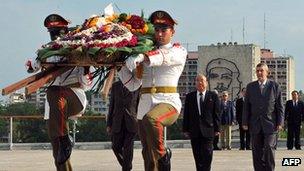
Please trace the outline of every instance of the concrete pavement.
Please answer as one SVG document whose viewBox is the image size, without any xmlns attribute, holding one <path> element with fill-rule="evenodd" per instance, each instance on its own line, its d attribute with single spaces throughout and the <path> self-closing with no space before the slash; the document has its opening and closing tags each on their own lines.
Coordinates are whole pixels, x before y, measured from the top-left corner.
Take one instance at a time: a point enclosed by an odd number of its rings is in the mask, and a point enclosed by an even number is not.
<svg viewBox="0 0 304 171">
<path fill-rule="evenodd" d="M 44 171 L 55 170 L 53 163 L 52 155 L 50 150 L 17 150 L 9 151 L 5 150 L 0 152 L 0 171 L 36 171 L 34 170 Z M 119 171 L 120 167 L 112 151 L 108 149 L 100 150 L 81 150 L 77 149 L 73 151 L 71 159 L 74 171 Z M 247 171 L 253 170 L 252 164 L 251 151 L 240 151 L 236 149 L 229 151 L 215 151 L 212 166 L 213 171 Z M 276 171 L 304 171 L 304 150 L 298 151 L 288 151 L 284 149 L 278 149 L 276 153 Z M 195 166 L 193 156 L 190 148 L 173 148 L 172 167 L 172 171 L 195 171 Z M 133 171 L 143 171 L 143 162 L 140 149 L 135 149 L 134 153 L 133 166 Z M 302 164 L 298 166 L 288 167 L 282 167 L 282 159 L 287 157 L 296 157 L 301 158 Z"/>
</svg>

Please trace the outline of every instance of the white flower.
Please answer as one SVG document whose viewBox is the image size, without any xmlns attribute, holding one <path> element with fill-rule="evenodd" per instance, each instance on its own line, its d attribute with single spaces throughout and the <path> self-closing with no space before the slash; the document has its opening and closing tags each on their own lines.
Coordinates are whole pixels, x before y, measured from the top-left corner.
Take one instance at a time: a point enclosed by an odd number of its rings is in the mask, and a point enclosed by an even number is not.
<svg viewBox="0 0 304 171">
<path fill-rule="evenodd" d="M 110 31 L 114 30 L 118 30 L 123 34 L 103 40 L 99 39 L 92 40 L 88 42 L 86 42 L 86 38 L 84 37 L 80 40 L 62 40 L 59 38 L 54 41 L 56 43 L 60 45 L 66 46 L 70 46 L 77 45 L 83 46 L 87 44 L 95 45 L 100 44 L 116 44 L 124 40 L 130 41 L 132 38 L 133 34 L 124 26 L 117 24 L 113 23 L 109 23 L 110 29 Z M 92 38 L 95 31 L 96 32 L 98 29 L 98 27 L 94 27 L 96 26 L 89 28 L 73 35 L 72 37 L 77 37 L 85 35 L 88 36 Z M 100 17 L 99 19 L 98 17 L 98 25 L 103 25 L 106 21 L 104 17 Z M 48 47 L 50 47 L 50 45 L 45 46 Z"/>
</svg>

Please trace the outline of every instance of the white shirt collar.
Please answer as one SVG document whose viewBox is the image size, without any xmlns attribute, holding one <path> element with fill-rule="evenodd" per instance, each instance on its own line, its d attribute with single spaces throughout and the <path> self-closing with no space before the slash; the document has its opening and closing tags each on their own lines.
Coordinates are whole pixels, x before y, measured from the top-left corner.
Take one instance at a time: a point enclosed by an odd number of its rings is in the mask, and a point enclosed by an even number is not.
<svg viewBox="0 0 304 171">
<path fill-rule="evenodd" d="M 165 45 L 160 46 L 159 48 L 166 49 L 168 49 L 172 47 L 172 43 L 171 42 Z"/>
<path fill-rule="evenodd" d="M 205 90 L 202 92 L 197 91 L 197 95 L 200 96 L 200 93 L 204 94 L 202 95 L 205 96 L 206 90 Z"/>
<path fill-rule="evenodd" d="M 258 81 L 259 85 L 263 84 L 264 86 L 266 84 L 267 80 L 267 79 L 262 82 Z"/>
</svg>

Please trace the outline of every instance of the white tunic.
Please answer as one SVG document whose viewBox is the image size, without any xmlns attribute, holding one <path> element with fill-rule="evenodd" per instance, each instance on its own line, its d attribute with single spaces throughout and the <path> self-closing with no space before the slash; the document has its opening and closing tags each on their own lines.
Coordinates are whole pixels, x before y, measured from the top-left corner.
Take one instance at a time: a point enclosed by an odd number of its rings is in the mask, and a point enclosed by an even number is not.
<svg viewBox="0 0 304 171">
<path fill-rule="evenodd" d="M 55 86 L 63 86 L 75 83 L 80 83 L 80 87 L 78 88 L 71 88 L 71 89 L 76 95 L 80 101 L 83 107 L 82 111 L 75 116 L 79 116 L 83 114 L 88 103 L 86 96 L 85 91 L 88 90 L 91 83 L 91 81 L 88 77 L 88 75 L 84 75 L 84 68 L 82 67 L 75 67 L 74 69 L 69 70 L 61 75 L 57 77 L 52 85 Z M 45 108 L 44 119 L 49 119 L 49 104 L 47 100 L 45 102 Z"/>
<path fill-rule="evenodd" d="M 56 78 L 52 83 L 52 85 L 57 86 L 63 86 L 75 83 L 80 83 L 80 87 L 78 88 L 71 88 L 71 89 L 77 96 L 81 103 L 83 107 L 82 111 L 78 114 L 76 116 L 82 115 L 84 113 L 86 106 L 88 103 L 85 93 L 85 91 L 89 89 L 91 85 L 92 81 L 90 79 L 88 75 L 84 75 L 84 68 L 82 67 L 74 67 L 76 68 L 67 71 L 61 75 L 57 77 Z M 48 101 L 47 102 L 47 98 L 45 95 L 46 100 L 45 102 L 45 106 L 44 119 L 49 119 L 49 115 L 50 109 Z M 58 62 L 63 59 L 62 57 L 54 56 L 47 59 L 47 62 Z M 33 63 L 35 71 L 39 71 L 40 67 L 39 63 Z"/>
<path fill-rule="evenodd" d="M 186 60 L 187 53 L 186 49 L 179 45 L 173 45 L 170 43 L 161 47 L 152 53 L 148 53 L 150 63 L 144 63 L 144 67 L 143 78 L 140 80 L 136 78 L 132 72 L 125 67 L 122 68 L 118 74 L 120 78 L 125 85 L 130 91 L 134 91 L 142 85 L 142 88 L 149 87 L 177 87 L 179 78 L 182 73 Z M 154 106 L 160 103 L 166 103 L 171 105 L 180 113 L 182 105 L 180 98 L 179 93 L 158 93 L 150 94 L 142 94 L 139 102 L 137 119 L 141 120 Z M 132 60 L 130 57 L 128 60 Z"/>
</svg>

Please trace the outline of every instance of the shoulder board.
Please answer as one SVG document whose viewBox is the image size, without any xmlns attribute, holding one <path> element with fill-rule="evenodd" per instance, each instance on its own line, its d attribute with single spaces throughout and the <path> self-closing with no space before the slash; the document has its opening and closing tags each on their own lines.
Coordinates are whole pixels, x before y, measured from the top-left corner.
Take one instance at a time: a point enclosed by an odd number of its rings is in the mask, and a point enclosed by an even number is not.
<svg viewBox="0 0 304 171">
<path fill-rule="evenodd" d="M 173 44 L 173 47 L 181 47 L 181 44 L 177 42 Z"/>
<path fill-rule="evenodd" d="M 160 53 L 158 50 L 154 50 L 146 52 L 146 55 L 151 56 L 156 55 Z"/>
</svg>

